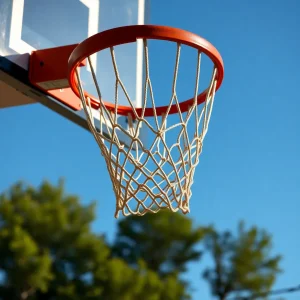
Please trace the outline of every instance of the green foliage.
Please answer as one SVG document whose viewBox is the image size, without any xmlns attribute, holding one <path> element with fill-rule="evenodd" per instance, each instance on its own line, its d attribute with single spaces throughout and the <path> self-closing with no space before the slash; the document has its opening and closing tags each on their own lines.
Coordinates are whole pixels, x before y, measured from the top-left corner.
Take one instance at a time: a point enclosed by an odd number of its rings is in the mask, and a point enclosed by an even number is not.
<svg viewBox="0 0 300 300">
<path fill-rule="evenodd" d="M 63 181 L 57 187 L 45 182 L 38 189 L 19 183 L 11 187 L 10 191 L 0 196 L 0 271 L 5 275 L 0 283 L 0 299 L 64 300 L 133 299 L 158 300 L 175 300 L 188 299 L 185 287 L 176 276 L 167 276 L 163 279 L 154 271 L 149 269 L 143 260 L 139 260 L 135 267 L 130 266 L 121 258 L 113 258 L 110 250 L 103 237 L 91 232 L 90 225 L 94 218 L 94 204 L 87 206 L 82 206 L 76 196 L 65 195 Z M 195 255 L 192 251 L 190 255 Z"/>
<path fill-rule="evenodd" d="M 199 259 L 202 253 L 194 248 L 204 236 L 206 231 L 205 229 L 200 227 L 194 228 L 192 220 L 181 214 L 172 212 L 168 210 L 163 210 L 156 214 L 147 214 L 142 217 L 134 216 L 130 216 L 119 222 L 117 235 L 114 247 L 114 254 L 122 258 L 131 265 L 136 266 L 139 260 L 142 259 L 146 262 L 148 268 L 162 276 L 171 275 L 186 271 L 186 263 Z"/>
<path fill-rule="evenodd" d="M 254 294 L 268 292 L 274 283 L 276 276 L 280 271 L 279 266 L 281 256 L 271 256 L 271 236 L 266 232 L 255 227 L 246 230 L 243 221 L 238 225 L 238 233 L 235 238 L 230 232 L 219 233 L 213 229 L 208 233 L 205 239 L 206 249 L 211 253 L 214 263 L 214 267 L 206 269 L 203 275 L 210 284 L 213 294 L 219 297 L 219 299 L 223 299 L 232 293 Z"/>
<path fill-rule="evenodd" d="M 109 280 L 101 284 L 104 286 L 103 299 L 115 299 L 130 300 L 134 299 L 157 300 L 179 300 L 190 299 L 186 293 L 184 285 L 180 283 L 176 277 L 172 276 L 168 276 L 163 280 L 159 277 L 157 273 L 147 269 L 144 262 L 140 261 L 137 268 L 133 269 L 125 262 L 122 259 L 114 258 L 109 261 L 107 271 L 107 277 Z"/>
<path fill-rule="evenodd" d="M 119 222 L 115 243 L 110 248 L 104 238 L 91 232 L 90 226 L 94 219 L 94 204 L 82 206 L 77 196 L 65 195 L 63 181 L 57 187 L 45 182 L 38 189 L 19 183 L 11 187 L 9 191 L 0 195 L 0 271 L 4 276 L 0 282 L 0 299 L 22 300 L 95 300 L 106 299 L 183 300 L 190 299 L 187 291 L 188 285 L 180 280 L 180 274 L 186 270 L 187 263 L 197 260 L 202 256 L 196 246 L 204 237 L 206 248 L 212 255 L 215 266 L 205 271 L 204 278 L 208 280 L 214 294 L 223 299 L 230 294 L 243 291 L 249 294 L 257 294 L 270 289 L 279 270 L 280 256 L 270 256 L 271 238 L 267 233 L 254 227 L 247 230 L 241 222 L 236 238 L 230 232 L 220 233 L 211 228 L 195 227 L 190 219 L 183 215 L 165 210 L 157 214 L 147 214 L 142 217 L 131 216 Z"/>
<path fill-rule="evenodd" d="M 20 183 L 13 186 L 9 193 L 0 195 L 0 269 L 5 272 L 5 283 L 2 289 L 5 294 L 9 294 L 11 299 L 26 299 L 32 295 L 44 294 L 45 300 L 47 293 L 63 299 L 76 299 L 91 293 L 95 293 L 91 285 L 85 283 L 82 278 L 91 272 L 97 271 L 102 276 L 106 275 L 101 270 L 109 255 L 109 250 L 104 242 L 103 238 L 90 233 L 90 224 L 94 218 L 94 204 L 83 208 L 79 203 L 78 198 L 74 196 L 64 196 L 64 189 L 62 181 L 58 187 L 54 187 L 45 181 L 38 190 Z"/>
</svg>

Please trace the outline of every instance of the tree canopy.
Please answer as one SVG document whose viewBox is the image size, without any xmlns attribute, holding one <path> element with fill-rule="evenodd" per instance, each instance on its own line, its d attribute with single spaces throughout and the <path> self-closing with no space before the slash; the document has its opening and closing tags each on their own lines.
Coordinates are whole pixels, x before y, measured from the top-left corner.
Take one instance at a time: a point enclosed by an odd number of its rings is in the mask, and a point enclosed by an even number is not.
<svg viewBox="0 0 300 300">
<path fill-rule="evenodd" d="M 205 235 L 206 229 L 202 227 L 195 227 L 192 220 L 179 213 L 174 213 L 168 210 L 164 210 L 156 214 L 147 214 L 142 217 L 136 216 L 129 216 L 118 223 L 118 229 L 116 239 L 114 246 L 114 253 L 132 265 L 136 265 L 141 258 L 146 262 L 148 268 L 156 272 L 162 276 L 170 274 L 177 274 L 186 271 L 186 263 L 200 259 L 201 254 L 200 250 L 195 247 Z"/>
<path fill-rule="evenodd" d="M 271 287 L 278 273 L 280 257 L 271 255 L 271 236 L 254 226 L 247 231 L 241 222 L 236 236 L 229 232 L 219 232 L 210 227 L 196 226 L 192 220 L 184 215 L 164 210 L 156 214 L 147 214 L 142 217 L 130 216 L 119 221 L 114 242 L 110 245 L 103 235 L 96 234 L 91 229 L 91 225 L 95 218 L 95 203 L 83 206 L 76 195 L 67 195 L 64 188 L 64 182 L 60 181 L 57 186 L 44 182 L 37 188 L 20 182 L 14 185 L 6 192 L 0 194 L 0 300 L 90 300 L 115 299 L 130 300 L 134 299 L 153 300 L 183 300 L 190 299 L 190 285 L 183 281 L 181 276 L 187 269 L 188 263 L 198 261 L 202 255 L 199 245 L 204 241 L 205 246 L 204 251 L 208 251 L 213 257 L 214 266 L 205 270 L 204 277 L 210 285 L 213 293 L 221 300 L 230 295 L 240 292 L 249 294 L 268 291 Z"/>
<path fill-rule="evenodd" d="M 212 268 L 207 268 L 203 274 L 204 278 L 209 282 L 212 292 L 216 296 L 221 300 L 225 299 L 231 294 L 242 295 L 263 294 L 268 292 L 274 283 L 276 276 L 280 271 L 279 264 L 281 258 L 279 255 L 271 256 L 272 242 L 271 236 L 266 231 L 261 230 L 254 226 L 247 230 L 245 226 L 244 222 L 240 222 L 236 237 L 231 232 L 227 231 L 219 233 L 213 227 L 205 238 L 205 245 L 210 254 L 213 259 L 214 265 Z"/>
</svg>

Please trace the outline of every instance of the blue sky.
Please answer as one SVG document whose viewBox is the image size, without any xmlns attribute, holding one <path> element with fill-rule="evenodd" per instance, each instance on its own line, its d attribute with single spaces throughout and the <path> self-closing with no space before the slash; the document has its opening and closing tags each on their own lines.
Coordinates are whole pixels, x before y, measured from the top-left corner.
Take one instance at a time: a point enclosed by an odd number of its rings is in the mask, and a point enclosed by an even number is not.
<svg viewBox="0 0 300 300">
<path fill-rule="evenodd" d="M 288 287 L 300 284 L 299 242 L 300 225 L 299 215 L 300 209 L 300 106 L 298 89 L 299 85 L 300 50 L 300 2 L 296 0 L 280 1 L 276 0 L 252 1 L 215 0 L 207 1 L 164 1 L 152 0 L 150 23 L 179 27 L 201 35 L 216 46 L 224 59 L 225 77 L 222 87 L 217 93 L 213 114 L 200 162 L 195 175 L 190 217 L 198 224 L 215 224 L 218 229 L 235 229 L 239 220 L 244 219 L 247 225 L 257 225 L 273 234 L 274 252 L 283 255 L 282 268 L 284 272 L 279 276 L 274 288 Z M 65 177 L 67 191 L 79 195 L 85 204 L 97 199 L 97 220 L 93 227 L 96 232 L 104 232 L 112 239 L 117 221 L 113 218 L 115 201 L 106 167 L 95 142 L 90 134 L 39 104 L 0 110 L 0 133 L 2 145 L 0 149 L 0 191 L 4 190 L 20 179 L 34 185 L 39 185 L 44 178 L 56 184 L 60 177 Z M 201 270 L 211 262 L 207 256 L 199 263 L 191 265 L 189 272 L 186 276 L 195 288 L 194 299 L 211 299 L 209 287 L 200 277 Z M 299 299 L 300 293 L 285 295 L 288 300 Z"/>
</svg>

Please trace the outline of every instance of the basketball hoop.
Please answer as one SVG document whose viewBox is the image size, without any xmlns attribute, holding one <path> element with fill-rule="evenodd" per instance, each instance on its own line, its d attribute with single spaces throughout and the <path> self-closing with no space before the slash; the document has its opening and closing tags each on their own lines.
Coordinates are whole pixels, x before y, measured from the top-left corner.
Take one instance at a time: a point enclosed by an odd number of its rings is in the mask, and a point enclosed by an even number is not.
<svg viewBox="0 0 300 300">
<path fill-rule="evenodd" d="M 85 40 L 75 48 L 69 59 L 69 82 L 73 91 L 81 100 L 84 111 L 87 117 L 89 127 L 105 159 L 116 197 L 116 207 L 115 218 L 121 211 L 124 216 L 132 214 L 137 215 L 143 215 L 148 212 L 155 213 L 164 208 L 185 213 L 189 213 L 189 201 L 192 194 L 191 190 L 195 169 L 198 163 L 212 111 L 215 93 L 221 85 L 224 74 L 223 61 L 218 51 L 208 42 L 199 36 L 183 30 L 163 26 L 145 25 L 135 25 L 112 29 L 97 34 Z M 154 93 L 150 79 L 148 45 L 148 40 L 154 40 L 172 41 L 177 45 L 175 64 L 169 104 L 165 106 L 157 106 L 154 100 Z M 146 72 L 142 107 L 137 108 L 128 94 L 119 73 L 114 48 L 119 45 L 135 42 L 142 39 L 144 50 Z M 197 49 L 197 56 L 195 86 L 193 98 L 179 102 L 176 92 L 176 88 L 181 46 L 185 45 Z M 104 102 L 101 96 L 101 89 L 91 62 L 90 56 L 105 49 L 110 49 L 111 57 L 116 79 L 115 96 L 114 103 Z M 214 65 L 209 86 L 202 92 L 198 94 L 201 59 L 203 53 L 210 58 Z M 84 91 L 79 69 L 85 59 L 87 59 L 98 95 L 98 99 Z M 103 133 L 102 126 L 98 131 L 91 113 L 91 108 L 97 109 L 109 135 Z M 139 138 L 139 131 L 142 126 L 147 128 L 152 136 L 149 145 L 144 145 Z M 118 88 L 122 89 L 130 105 L 126 106 L 119 104 Z M 117 134 L 121 132 L 129 138 L 130 144 L 127 149 L 120 141 Z M 128 128 L 119 123 L 117 115 L 125 115 L 128 119 Z M 177 122 L 170 117 L 177 113 Z"/>
</svg>

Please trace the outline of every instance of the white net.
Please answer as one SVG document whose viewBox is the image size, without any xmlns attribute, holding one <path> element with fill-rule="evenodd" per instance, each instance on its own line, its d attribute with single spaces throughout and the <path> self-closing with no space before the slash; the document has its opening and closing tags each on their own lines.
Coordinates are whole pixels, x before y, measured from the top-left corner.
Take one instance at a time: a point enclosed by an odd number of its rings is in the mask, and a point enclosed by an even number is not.
<svg viewBox="0 0 300 300">
<path fill-rule="evenodd" d="M 199 85 L 201 58 L 201 51 L 197 53 L 196 73 L 194 95 L 194 100 L 186 112 L 181 111 L 176 91 L 181 48 L 181 44 L 177 44 L 173 81 L 171 89 L 170 101 L 164 114 L 157 115 L 153 89 L 150 79 L 148 47 L 147 40 L 143 40 L 146 75 L 144 85 L 142 109 L 138 113 L 132 100 L 129 96 L 119 74 L 114 48 L 110 48 L 111 57 L 116 79 L 115 88 L 115 110 L 112 114 L 104 105 L 101 95 L 101 91 L 90 58 L 88 60 L 100 103 L 99 112 L 101 121 L 98 130 L 92 115 L 90 99 L 85 97 L 78 70 L 76 72 L 83 108 L 87 117 L 89 127 L 104 156 L 116 198 L 116 207 L 115 218 L 121 212 L 124 216 L 131 215 L 143 215 L 148 212 L 157 213 L 160 209 L 167 208 L 175 212 L 180 210 L 184 213 L 189 213 L 189 202 L 192 194 L 191 190 L 196 166 L 198 165 L 204 138 L 207 132 L 212 110 L 217 81 L 217 70 L 214 66 L 205 101 L 201 105 L 197 105 L 197 98 Z M 117 113 L 119 102 L 119 92 L 121 88 L 132 110 L 128 117 L 128 126 L 119 123 Z M 142 127 L 149 132 L 146 145 L 140 138 L 140 131 Z M 153 111 L 153 117 L 145 117 L 145 109 L 150 105 Z M 174 103 L 177 107 L 178 113 L 170 115 L 170 109 Z M 129 142 L 126 147 L 120 140 L 121 133 Z M 104 134 L 103 126 L 105 130 L 108 134 Z"/>
</svg>

